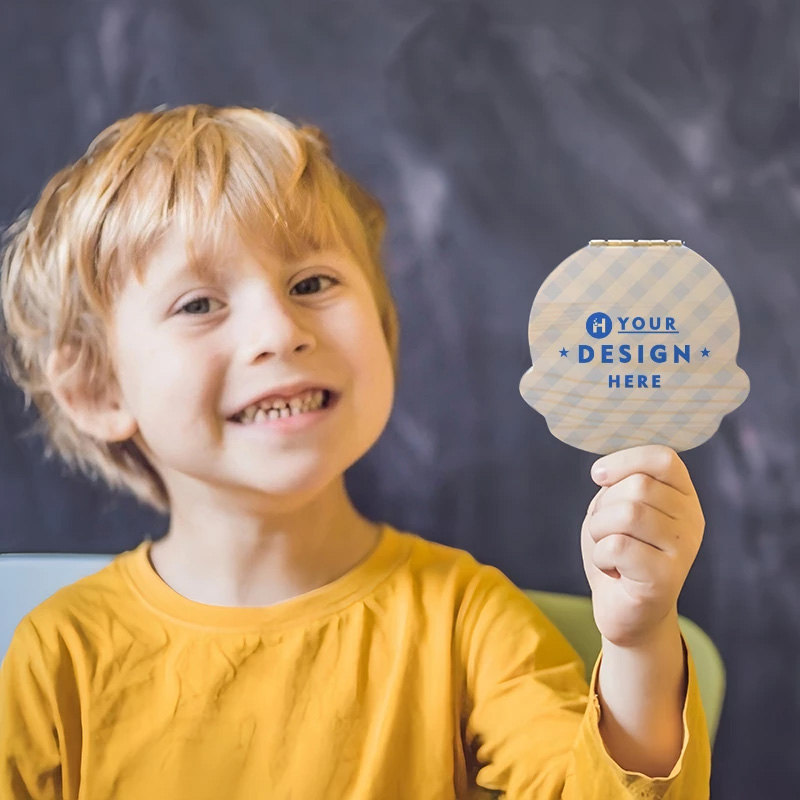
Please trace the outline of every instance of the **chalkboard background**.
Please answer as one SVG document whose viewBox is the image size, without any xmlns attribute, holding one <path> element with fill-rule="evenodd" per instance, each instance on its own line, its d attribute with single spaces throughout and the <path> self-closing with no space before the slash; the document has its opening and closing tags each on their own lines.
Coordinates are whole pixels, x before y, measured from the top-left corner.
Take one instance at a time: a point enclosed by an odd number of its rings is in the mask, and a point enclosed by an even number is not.
<svg viewBox="0 0 800 800">
<path fill-rule="evenodd" d="M 533 296 L 552 268 L 592 238 L 680 238 L 719 269 L 736 299 L 742 328 L 739 363 L 752 379 L 751 395 L 708 443 L 684 454 L 708 521 L 704 542 L 679 606 L 716 640 L 728 668 L 728 692 L 714 755 L 712 796 L 730 800 L 792 796 L 800 782 L 800 273 L 800 142 L 798 5 L 789 0 L 688 0 L 656 4 L 622 0 L 423 2 L 418 0 L 313 2 L 62 2 L 5 0 L 0 25 L 0 223 L 33 203 L 48 176 L 79 155 L 102 127 L 137 110 L 193 102 L 258 106 L 322 126 L 332 140 L 334 157 L 382 199 L 390 217 L 384 258 L 401 318 L 401 372 L 392 419 L 378 444 L 346 476 L 356 505 L 367 515 L 469 551 L 526 587 L 588 594 L 579 549 L 579 526 L 595 489 L 588 472 L 594 457 L 560 443 L 518 394 L 519 378 L 530 365 L 526 327 Z M 167 519 L 43 461 L 39 442 L 17 435 L 33 421 L 14 385 L 0 384 L 0 551 L 120 552 L 167 530 Z"/>
</svg>

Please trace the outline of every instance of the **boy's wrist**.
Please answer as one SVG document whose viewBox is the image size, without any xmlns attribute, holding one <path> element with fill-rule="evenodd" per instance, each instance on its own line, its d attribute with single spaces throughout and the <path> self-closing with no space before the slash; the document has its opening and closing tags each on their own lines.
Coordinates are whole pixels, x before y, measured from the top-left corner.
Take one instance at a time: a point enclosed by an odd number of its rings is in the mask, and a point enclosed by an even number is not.
<svg viewBox="0 0 800 800">
<path fill-rule="evenodd" d="M 603 652 L 616 651 L 623 651 L 627 653 L 638 653 L 643 655 L 663 653 L 665 647 L 674 647 L 674 642 L 681 636 L 677 606 L 658 622 L 633 640 L 623 644 L 611 641 L 601 634 L 601 643 Z"/>
<path fill-rule="evenodd" d="M 649 777 L 666 777 L 679 759 L 684 734 L 682 714 L 686 699 L 687 681 L 687 656 L 682 642 L 677 613 L 667 616 L 641 640 L 630 646 L 621 646 L 603 639 L 602 652 L 595 689 L 600 706 L 599 731 L 607 750 L 616 763 L 625 770 L 641 772 Z"/>
</svg>

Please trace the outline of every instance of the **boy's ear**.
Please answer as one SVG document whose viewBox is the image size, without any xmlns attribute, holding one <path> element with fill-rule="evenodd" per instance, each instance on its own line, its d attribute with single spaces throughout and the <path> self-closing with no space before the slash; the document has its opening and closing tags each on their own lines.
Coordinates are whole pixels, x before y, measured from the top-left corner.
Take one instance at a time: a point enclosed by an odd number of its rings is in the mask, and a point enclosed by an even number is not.
<svg viewBox="0 0 800 800">
<path fill-rule="evenodd" d="M 47 360 L 45 371 L 51 392 L 62 410 L 81 431 L 101 441 L 123 441 L 134 435 L 138 429 L 136 421 L 128 411 L 121 394 L 116 380 L 112 380 L 104 387 L 91 387 L 86 377 L 76 364 L 77 350 L 68 346 L 59 350 L 51 352 Z"/>
</svg>

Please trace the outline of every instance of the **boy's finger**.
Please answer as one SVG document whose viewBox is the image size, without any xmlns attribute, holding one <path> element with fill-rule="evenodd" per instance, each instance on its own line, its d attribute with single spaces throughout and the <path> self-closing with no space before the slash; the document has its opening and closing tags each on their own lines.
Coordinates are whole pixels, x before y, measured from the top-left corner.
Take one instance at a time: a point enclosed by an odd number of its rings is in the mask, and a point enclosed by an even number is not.
<svg viewBox="0 0 800 800">
<path fill-rule="evenodd" d="M 611 504 L 622 500 L 643 503 L 656 509 L 673 519 L 677 519 L 686 506 L 687 500 L 686 496 L 671 486 L 653 478 L 645 473 L 635 473 L 608 487 L 601 487 L 601 491 L 608 488 L 607 493 L 602 499 L 598 498 L 593 508 L 594 513 Z"/>
<path fill-rule="evenodd" d="M 675 527 L 676 521 L 649 505 L 624 501 L 611 503 L 596 511 L 586 524 L 590 536 L 595 543 L 615 534 L 623 534 L 641 541 L 651 547 L 670 554 L 677 553 L 678 536 Z"/>
<path fill-rule="evenodd" d="M 587 510 L 587 516 L 591 516 L 597 511 L 599 498 L 608 491 L 610 487 L 601 487 L 595 495 L 591 501 Z"/>
<path fill-rule="evenodd" d="M 591 557 L 593 564 L 599 569 L 605 572 L 615 570 L 623 577 L 637 582 L 652 584 L 657 582 L 657 577 L 662 571 L 660 562 L 667 557 L 663 552 L 641 541 L 625 534 L 612 534 L 603 539 L 595 545 Z"/>
<path fill-rule="evenodd" d="M 592 465 L 592 478 L 600 485 L 612 485 L 626 477 L 638 472 L 647 474 L 687 495 L 691 495 L 694 491 L 692 482 L 685 465 L 673 449 L 662 445 L 646 445 L 627 449 L 606 455 Z"/>
</svg>

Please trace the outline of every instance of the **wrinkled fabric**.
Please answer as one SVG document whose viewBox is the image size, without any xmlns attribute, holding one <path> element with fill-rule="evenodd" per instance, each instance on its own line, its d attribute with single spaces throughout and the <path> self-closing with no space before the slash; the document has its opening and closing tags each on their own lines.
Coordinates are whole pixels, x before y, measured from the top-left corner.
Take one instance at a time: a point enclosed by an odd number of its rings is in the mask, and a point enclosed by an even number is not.
<svg viewBox="0 0 800 800">
<path fill-rule="evenodd" d="M 59 590 L 20 621 L 0 670 L 0 799 L 32 800 L 217 800 L 221 798 L 378 799 L 495 797 L 579 800 L 647 799 L 702 800 L 708 797 L 710 758 L 705 721 L 691 657 L 681 757 L 669 777 L 654 779 L 622 770 L 606 752 L 598 730 L 599 704 L 594 691 L 599 659 L 588 687 L 580 658 L 543 614 L 499 569 L 481 564 L 465 551 L 430 542 L 385 524 L 377 548 L 344 576 L 314 591 L 268 607 L 222 607 L 193 602 L 171 589 L 156 573 L 148 557 L 149 540 L 120 555 L 100 571 Z"/>
</svg>

